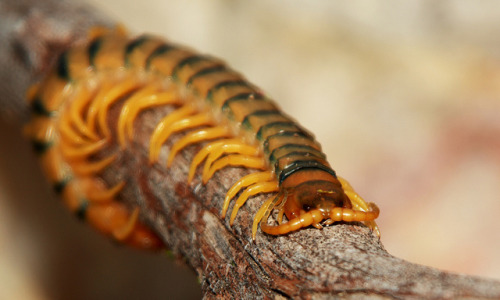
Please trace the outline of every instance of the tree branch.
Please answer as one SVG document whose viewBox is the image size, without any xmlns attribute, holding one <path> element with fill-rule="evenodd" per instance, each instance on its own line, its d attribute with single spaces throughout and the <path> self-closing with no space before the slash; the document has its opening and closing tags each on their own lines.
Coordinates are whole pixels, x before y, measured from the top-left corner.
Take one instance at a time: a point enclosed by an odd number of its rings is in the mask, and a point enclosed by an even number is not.
<svg viewBox="0 0 500 300">
<path fill-rule="evenodd" d="M 500 283 L 496 281 L 449 273 L 403 261 L 387 253 L 379 239 L 368 229 L 360 224 L 342 224 L 319 230 L 312 228 L 277 237 L 266 235 L 259 231 L 255 244 L 251 239 L 251 222 L 264 197 L 253 198 L 241 208 L 233 227 L 219 217 L 226 190 L 240 177 L 250 171 L 242 168 L 225 168 L 204 186 L 196 178 L 190 186 L 186 182 L 188 165 L 199 146 L 190 146 L 178 156 L 171 168 L 167 169 L 163 163 L 148 166 L 149 136 L 160 119 L 169 111 L 168 107 L 142 113 L 135 123 L 136 138 L 128 148 L 120 153 L 119 161 L 101 175 L 108 183 L 125 179 L 129 183 L 120 196 L 132 207 L 140 206 L 142 220 L 151 226 L 174 253 L 182 256 L 198 275 L 206 298 L 312 297 L 373 298 L 500 298 Z M 82 6 L 56 1 L 25 0 L 0 4 L 0 57 L 3 67 L 0 72 L 1 112 L 0 116 L 20 123 L 27 117 L 27 111 L 23 95 L 30 82 L 44 73 L 55 58 L 54 51 L 59 52 L 82 38 L 89 27 L 99 23 L 108 25 L 113 23 Z M 115 128 L 120 105 L 115 105 L 110 112 L 109 122 L 110 128 Z M 159 162 L 164 163 L 168 149 L 182 134 L 174 136 L 162 150 Z"/>
</svg>

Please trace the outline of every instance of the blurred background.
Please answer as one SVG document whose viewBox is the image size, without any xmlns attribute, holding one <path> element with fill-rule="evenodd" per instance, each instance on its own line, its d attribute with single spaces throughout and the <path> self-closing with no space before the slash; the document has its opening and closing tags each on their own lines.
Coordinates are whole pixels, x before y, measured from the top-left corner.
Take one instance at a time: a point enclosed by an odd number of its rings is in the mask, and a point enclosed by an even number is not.
<svg viewBox="0 0 500 300">
<path fill-rule="evenodd" d="M 383 244 L 391 254 L 409 261 L 441 269 L 500 280 L 500 74 L 500 1 L 403 1 L 389 0 L 382 3 L 363 1 L 305 1 L 168 0 L 90 0 L 91 4 L 127 26 L 135 33 L 152 32 L 223 59 L 276 100 L 283 109 L 316 135 L 336 172 L 350 181 L 358 193 L 381 208 L 379 220 Z M 178 299 L 201 298 L 195 274 L 178 260 L 118 247 L 75 220 L 55 198 L 44 180 L 28 145 L 17 130 L 0 120 L 0 283 L 0 299 L 159 299 L 166 294 Z"/>
</svg>

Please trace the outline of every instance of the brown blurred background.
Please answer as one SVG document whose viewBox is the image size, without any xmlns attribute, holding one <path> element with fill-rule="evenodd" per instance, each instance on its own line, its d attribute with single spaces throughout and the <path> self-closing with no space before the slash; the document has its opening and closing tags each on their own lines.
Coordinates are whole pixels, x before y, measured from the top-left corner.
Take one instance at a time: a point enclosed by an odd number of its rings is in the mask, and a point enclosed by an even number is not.
<svg viewBox="0 0 500 300">
<path fill-rule="evenodd" d="M 95 6 L 126 25 L 134 32 L 152 32 L 222 58 L 267 92 L 287 112 L 316 134 L 337 173 L 348 179 L 364 198 L 377 203 L 382 211 L 379 221 L 384 245 L 391 254 L 410 261 L 452 271 L 500 279 L 500 66 L 500 2 L 428 1 L 387 1 L 380 3 L 364 1 L 334 2 L 326 0 L 309 1 L 151 0 L 91 0 Z M 189 269 L 164 255 L 152 255 L 116 246 L 76 221 L 55 198 L 46 184 L 26 141 L 22 139 L 17 129 L 0 123 L 0 299 L 124 299 L 197 298 L 201 296 L 195 276 Z"/>
</svg>

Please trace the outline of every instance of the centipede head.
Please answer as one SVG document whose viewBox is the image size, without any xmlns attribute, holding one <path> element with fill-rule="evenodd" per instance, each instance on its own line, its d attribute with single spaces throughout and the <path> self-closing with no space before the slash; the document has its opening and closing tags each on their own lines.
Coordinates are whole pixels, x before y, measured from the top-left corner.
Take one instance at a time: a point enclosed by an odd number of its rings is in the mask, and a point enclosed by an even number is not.
<svg viewBox="0 0 500 300">
<path fill-rule="evenodd" d="M 287 194 L 288 198 L 285 205 L 285 215 L 290 219 L 297 216 L 315 209 L 320 210 L 325 219 L 328 219 L 333 209 L 341 207 L 344 208 L 353 208 L 350 199 L 345 194 L 341 186 L 330 181 L 317 180 L 315 181 L 307 181 L 297 186 L 293 189 L 289 189 Z"/>
</svg>

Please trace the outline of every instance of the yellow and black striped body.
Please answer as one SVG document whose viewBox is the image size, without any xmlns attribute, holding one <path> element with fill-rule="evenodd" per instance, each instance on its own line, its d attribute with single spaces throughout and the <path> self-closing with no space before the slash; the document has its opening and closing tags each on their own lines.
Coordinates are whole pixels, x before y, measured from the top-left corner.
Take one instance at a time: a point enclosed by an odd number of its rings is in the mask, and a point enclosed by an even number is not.
<svg viewBox="0 0 500 300">
<path fill-rule="evenodd" d="M 345 181 L 337 177 L 313 136 L 280 110 L 277 105 L 239 74 L 218 60 L 166 42 L 158 38 L 146 35 L 130 40 L 124 33 L 107 31 L 92 38 L 88 44 L 71 49 L 62 55 L 54 71 L 30 96 L 34 117 L 30 127 L 31 135 L 49 177 L 70 207 L 82 216 L 90 207 L 102 205 L 102 201 L 91 199 L 80 201 L 64 194 L 72 181 L 80 192 L 78 199 L 89 198 L 88 193 L 78 183 L 90 181 L 87 185 L 99 185 L 103 193 L 113 190 L 106 203 L 118 203 L 119 182 L 107 189 L 96 175 L 112 162 L 113 157 L 92 161 L 93 154 L 114 141 L 123 149 L 133 137 L 133 123 L 137 116 L 145 110 L 160 106 L 171 106 L 176 109 L 160 121 L 150 137 L 150 164 L 160 163 L 160 150 L 172 134 L 186 132 L 171 148 L 166 159 L 169 166 L 181 150 L 190 144 L 203 143 L 203 147 L 193 158 L 187 180 L 192 182 L 200 165 L 202 182 L 206 183 L 216 171 L 227 166 L 240 166 L 261 170 L 238 180 L 227 193 L 222 214 L 224 218 L 231 200 L 239 194 L 232 211 L 231 224 L 240 208 L 250 196 L 260 193 L 278 192 L 277 196 L 266 201 L 254 218 L 253 239 L 260 221 L 262 230 L 270 234 L 282 234 L 311 225 L 320 228 L 321 224 L 330 224 L 336 221 L 362 221 L 379 233 L 374 220 L 378 215 L 378 208 L 373 204 L 364 202 Z M 118 102 L 123 102 L 116 129 L 117 140 L 111 138 L 111 131 L 108 125 L 107 110 Z M 279 209 L 279 225 L 267 225 L 267 219 L 274 208 Z M 288 222 L 282 223 L 283 213 L 287 216 Z M 109 231 L 124 230 L 119 226 Z M 122 226 L 136 224 L 135 220 Z M 129 229 L 126 234 L 132 234 L 134 230 Z"/>
</svg>

